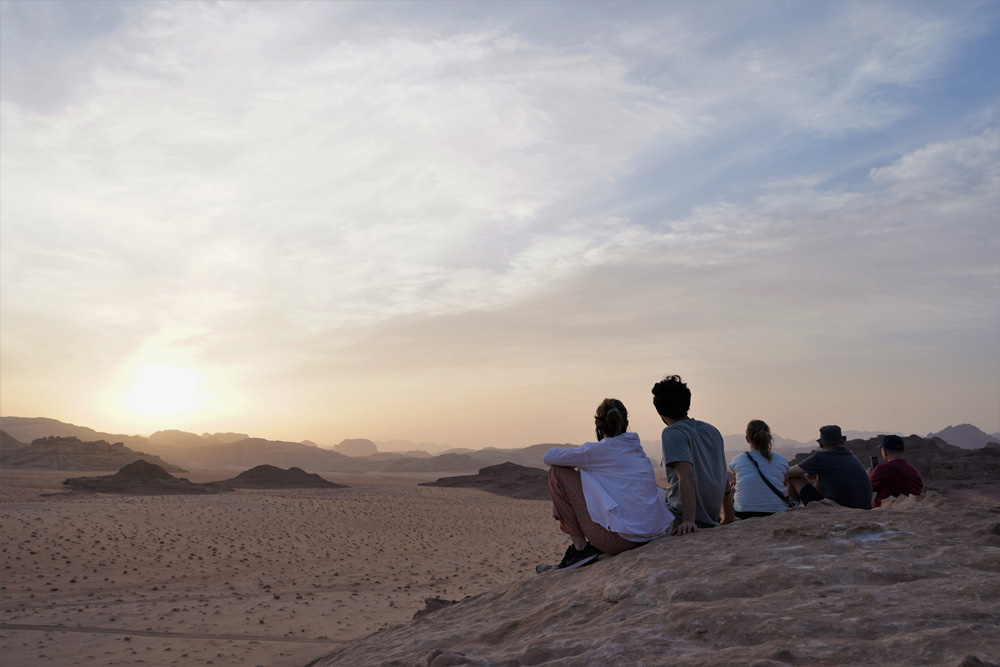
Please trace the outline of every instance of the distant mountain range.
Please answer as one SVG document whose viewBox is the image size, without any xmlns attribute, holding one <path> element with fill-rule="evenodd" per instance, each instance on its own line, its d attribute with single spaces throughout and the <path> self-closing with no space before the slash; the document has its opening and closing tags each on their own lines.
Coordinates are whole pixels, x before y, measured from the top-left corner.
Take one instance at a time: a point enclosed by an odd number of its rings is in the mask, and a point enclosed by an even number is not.
<svg viewBox="0 0 1000 667">
<path fill-rule="evenodd" d="M 159 464 L 193 468 L 246 469 L 254 466 L 269 465 L 284 468 L 296 467 L 314 472 L 461 472 L 509 462 L 528 467 L 543 468 L 542 455 L 552 447 L 574 447 L 569 444 L 537 444 L 522 448 L 505 449 L 490 447 L 480 449 L 456 448 L 435 456 L 421 450 L 404 452 L 378 452 L 375 443 L 366 439 L 345 440 L 333 449 L 318 446 L 312 441 L 296 442 L 275 441 L 252 437 L 242 433 L 195 434 L 178 430 L 158 431 L 149 436 L 112 434 L 47 418 L 0 417 L 0 428 L 5 434 L 0 442 L 0 450 L 6 459 L 8 453 L 40 438 L 52 436 L 76 438 L 83 442 L 120 443 L 134 453 L 146 452 L 150 460 L 158 457 Z M 979 448 L 991 441 L 1000 442 L 1000 433 L 988 434 L 970 424 L 949 427 L 927 437 L 937 437 L 954 446 L 967 449 Z M 774 451 L 790 459 L 799 453 L 817 449 L 814 441 L 802 443 L 775 435 Z M 743 434 L 724 435 L 727 459 L 748 447 Z M 659 444 L 658 440 L 641 443 L 656 467 L 660 461 Z M 874 432 L 844 431 L 849 440 L 867 440 L 883 434 Z M 37 467 L 57 465 L 36 458 Z M 367 455 L 350 454 L 346 452 L 374 452 Z"/>
<path fill-rule="evenodd" d="M 983 447 L 992 442 L 1000 443 L 1000 432 L 989 434 L 970 424 L 961 424 L 956 426 L 949 426 L 936 433 L 929 434 L 927 438 L 937 437 L 952 445 L 965 449 L 975 449 Z"/>
<path fill-rule="evenodd" d="M 83 441 L 95 441 L 102 440 L 112 443 L 121 443 L 128 447 L 137 447 L 141 449 L 149 444 L 149 440 L 143 436 L 135 435 L 114 434 L 96 431 L 90 428 L 62 422 L 54 419 L 44 418 L 0 417 L 0 429 L 22 443 L 27 444 L 37 439 L 50 436 L 69 437 L 75 437 Z"/>
<path fill-rule="evenodd" d="M 75 470 L 114 470 L 139 460 L 158 466 L 170 472 L 186 472 L 183 468 L 166 462 L 157 456 L 134 450 L 120 443 L 109 443 L 104 440 L 84 441 L 72 436 L 49 436 L 36 439 L 25 446 L 4 431 L 0 431 L 0 440 L 4 447 L 0 450 L 0 467 L 22 469 Z"/>
</svg>

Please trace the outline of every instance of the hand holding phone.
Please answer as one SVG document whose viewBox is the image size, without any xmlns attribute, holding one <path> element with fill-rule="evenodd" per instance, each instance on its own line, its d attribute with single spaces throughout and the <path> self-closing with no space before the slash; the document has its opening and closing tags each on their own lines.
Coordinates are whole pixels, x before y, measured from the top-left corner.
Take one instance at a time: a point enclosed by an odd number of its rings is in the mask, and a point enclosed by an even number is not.
<svg viewBox="0 0 1000 667">
<path fill-rule="evenodd" d="M 870 458 L 871 464 L 871 468 L 874 469 L 879 463 L 878 457 L 876 456 L 871 456 Z"/>
</svg>

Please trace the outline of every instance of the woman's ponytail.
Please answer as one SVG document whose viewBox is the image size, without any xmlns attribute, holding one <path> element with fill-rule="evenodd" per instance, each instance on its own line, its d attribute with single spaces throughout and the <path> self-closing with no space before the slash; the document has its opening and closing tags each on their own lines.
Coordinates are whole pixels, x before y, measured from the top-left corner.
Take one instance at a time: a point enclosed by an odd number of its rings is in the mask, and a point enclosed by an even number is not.
<svg viewBox="0 0 1000 667">
<path fill-rule="evenodd" d="M 772 460 L 771 450 L 773 439 L 769 426 L 763 420 L 753 420 L 748 423 L 746 431 L 746 436 L 753 448 L 758 450 L 768 461 Z"/>
</svg>

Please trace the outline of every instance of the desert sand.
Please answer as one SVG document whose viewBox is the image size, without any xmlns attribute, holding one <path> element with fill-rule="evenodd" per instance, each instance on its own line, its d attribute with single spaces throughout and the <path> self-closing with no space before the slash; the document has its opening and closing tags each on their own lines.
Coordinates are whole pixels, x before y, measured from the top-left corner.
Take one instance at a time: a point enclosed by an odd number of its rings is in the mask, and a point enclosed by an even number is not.
<svg viewBox="0 0 1000 667">
<path fill-rule="evenodd" d="M 0 551 L 0 647 L 5 665 L 302 665 L 348 640 L 409 621 L 431 596 L 456 601 L 533 575 L 534 564 L 559 556 L 567 543 L 559 534 L 546 502 L 505 498 L 475 490 L 417 487 L 416 483 L 436 479 L 440 474 L 323 476 L 351 488 L 295 490 L 239 490 L 225 495 L 136 497 L 93 494 L 64 495 L 62 481 L 76 472 L 0 472 L 0 527 L 5 539 Z M 188 476 L 197 482 L 227 479 L 233 471 L 202 471 Z"/>
<path fill-rule="evenodd" d="M 550 517 L 548 501 L 512 499 L 472 489 L 420 487 L 439 474 L 323 475 L 349 489 L 239 490 L 223 495 L 145 497 L 66 493 L 61 482 L 73 472 L 0 472 L 0 529 L 6 537 L 0 551 L 0 656 L 10 665 L 351 665 L 520 667 L 526 665 L 816 665 L 873 664 L 974 666 L 995 663 L 1000 652 L 1000 512 L 996 487 L 894 501 L 871 513 L 821 505 L 677 538 L 666 538 L 579 570 L 534 575 L 535 563 L 557 561 L 567 543 Z M 201 471 L 189 475 L 195 483 L 229 478 L 232 471 Z M 458 602 L 418 618 L 428 597 Z"/>
</svg>

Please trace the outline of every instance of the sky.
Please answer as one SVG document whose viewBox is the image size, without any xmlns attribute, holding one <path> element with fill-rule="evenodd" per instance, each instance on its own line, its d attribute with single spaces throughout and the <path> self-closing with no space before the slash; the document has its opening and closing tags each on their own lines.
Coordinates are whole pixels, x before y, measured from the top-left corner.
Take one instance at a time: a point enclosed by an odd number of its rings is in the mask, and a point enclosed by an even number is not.
<svg viewBox="0 0 1000 667">
<path fill-rule="evenodd" d="M 272 439 L 332 444 L 354 437 L 470 448 L 592 441 L 593 411 L 605 396 L 623 400 L 642 439 L 656 439 L 663 426 L 652 407 L 650 387 L 666 374 L 680 374 L 693 391 L 691 415 L 732 434 L 759 418 L 786 439 L 813 440 L 821 426 L 923 435 L 960 422 L 1000 432 L 1000 4 L 993 2 L 110 2 L 13 0 L 0 3 L 0 415 L 49 417 L 114 433 L 237 431 Z"/>
</svg>

